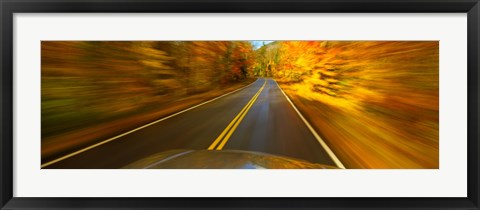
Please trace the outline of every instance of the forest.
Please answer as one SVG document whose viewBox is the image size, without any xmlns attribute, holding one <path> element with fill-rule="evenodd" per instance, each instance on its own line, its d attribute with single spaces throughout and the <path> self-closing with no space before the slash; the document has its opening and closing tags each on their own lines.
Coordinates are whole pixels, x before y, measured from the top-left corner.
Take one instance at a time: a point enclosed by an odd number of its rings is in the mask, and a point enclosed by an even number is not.
<svg viewBox="0 0 480 210">
<path fill-rule="evenodd" d="M 315 129 L 350 168 L 439 168 L 439 46 L 437 41 L 276 41 L 256 47 L 250 41 L 42 41 L 41 48 L 41 101 L 42 159 L 83 147 L 108 136 L 123 132 L 137 126 L 247 85 L 259 77 L 274 78 Z"/>
<path fill-rule="evenodd" d="M 241 41 L 80 41 L 43 41 L 41 45 L 41 74 L 42 80 L 41 95 L 42 159 L 74 147 L 81 147 L 97 140 L 135 127 L 157 118 L 182 109 L 239 87 L 253 78 L 252 67 L 254 59 L 254 52 L 250 42 Z M 123 123 L 120 119 L 128 119 Z M 135 119 L 130 116 L 140 116 Z"/>
<path fill-rule="evenodd" d="M 336 153 L 343 157 L 348 165 L 358 168 L 438 168 L 439 133 L 439 46 L 437 41 L 277 41 L 258 49 L 256 64 L 254 68 L 255 74 L 275 78 L 298 107 L 315 126 Z"/>
</svg>

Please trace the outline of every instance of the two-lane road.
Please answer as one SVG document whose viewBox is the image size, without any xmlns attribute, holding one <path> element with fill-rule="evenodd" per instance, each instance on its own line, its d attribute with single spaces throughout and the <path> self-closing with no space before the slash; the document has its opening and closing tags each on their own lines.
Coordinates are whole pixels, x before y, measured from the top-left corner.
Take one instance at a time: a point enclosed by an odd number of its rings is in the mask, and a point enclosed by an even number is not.
<svg viewBox="0 0 480 210">
<path fill-rule="evenodd" d="M 42 163 L 42 168 L 120 168 L 138 160 L 156 153 L 175 149 L 214 150 L 238 150 L 255 151 L 301 159 L 316 163 L 344 167 L 321 139 L 298 113 L 274 80 L 261 78 L 252 84 L 240 90 L 191 109 L 144 126 L 76 152 Z"/>
</svg>

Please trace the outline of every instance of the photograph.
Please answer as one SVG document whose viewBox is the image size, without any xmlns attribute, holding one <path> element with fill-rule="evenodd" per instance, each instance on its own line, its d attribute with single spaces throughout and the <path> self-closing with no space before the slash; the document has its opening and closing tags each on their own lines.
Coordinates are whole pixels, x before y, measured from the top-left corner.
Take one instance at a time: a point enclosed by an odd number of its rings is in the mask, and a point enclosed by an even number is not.
<svg viewBox="0 0 480 210">
<path fill-rule="evenodd" d="M 480 31 L 480 0 L 415 0 L 409 1 L 379 0 L 260 0 L 256 1 L 172 0 L 91 0 L 87 1 L 45 0 L 0 0 L 2 65 L 1 81 L 0 180 L 0 209 L 223 209 L 240 210 L 279 209 L 290 210 L 313 209 L 480 209 L 479 161 Z"/>
<path fill-rule="evenodd" d="M 60 40 L 41 42 L 41 169 L 286 169 L 439 169 L 439 40 L 411 40 L 407 41 L 385 40 L 170 40 L 151 41 L 129 40 L 123 41 Z"/>
</svg>

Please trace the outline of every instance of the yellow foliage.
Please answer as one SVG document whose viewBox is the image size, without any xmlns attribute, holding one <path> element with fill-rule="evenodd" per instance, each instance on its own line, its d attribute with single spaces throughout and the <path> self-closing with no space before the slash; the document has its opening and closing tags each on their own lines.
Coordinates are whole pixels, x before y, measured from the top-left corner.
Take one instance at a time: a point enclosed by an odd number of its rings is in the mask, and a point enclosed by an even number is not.
<svg viewBox="0 0 480 210">
<path fill-rule="evenodd" d="M 282 87 L 294 98 L 294 103 L 299 104 L 310 119 L 330 143 L 336 153 L 340 154 L 349 167 L 358 168 L 438 168 L 439 130 L 438 120 L 439 102 L 439 47 L 437 41 L 280 41 L 275 43 L 279 48 L 281 58 L 276 67 L 275 78 L 283 83 Z"/>
</svg>

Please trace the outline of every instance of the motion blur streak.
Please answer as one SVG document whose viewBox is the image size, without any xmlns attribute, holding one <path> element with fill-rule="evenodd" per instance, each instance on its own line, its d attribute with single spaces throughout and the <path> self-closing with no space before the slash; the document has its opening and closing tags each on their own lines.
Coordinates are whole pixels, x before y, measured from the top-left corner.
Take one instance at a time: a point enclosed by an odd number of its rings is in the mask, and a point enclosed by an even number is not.
<svg viewBox="0 0 480 210">
<path fill-rule="evenodd" d="M 438 168 L 439 162 L 439 46 L 437 41 L 394 41 L 279 41 L 260 48 L 255 70 L 260 75 L 271 76 L 277 79 L 281 86 L 305 116 L 317 129 L 348 168 Z"/>
<path fill-rule="evenodd" d="M 209 41 L 175 42 L 129 41 L 42 41 L 42 85 L 41 92 L 42 160 L 65 154 L 89 146 L 97 141 L 106 139 L 171 114 L 238 88 L 252 82 L 254 76 L 250 74 L 254 54 L 250 42 Z"/>
<path fill-rule="evenodd" d="M 41 46 L 41 111 L 42 163 L 70 154 L 116 136 L 245 86 L 260 77 L 268 77 L 268 84 L 278 84 L 346 168 L 385 168 L 389 169 L 418 168 L 439 168 L 439 41 L 272 41 L 255 47 L 248 41 L 42 41 Z M 110 142 L 68 161 L 61 161 L 52 166 L 75 168 L 74 162 L 88 168 L 88 162 L 104 160 L 114 168 L 123 166 L 113 158 L 100 158 L 92 154 L 102 151 L 126 150 L 135 146 L 135 151 L 142 151 L 157 138 L 163 138 L 167 128 L 172 131 L 189 130 L 183 133 L 167 134 L 169 142 L 179 141 L 175 149 L 206 149 L 256 93 L 261 84 L 257 81 L 254 85 L 192 113 L 180 117 L 189 127 L 167 127 L 167 121 L 155 125 L 155 129 L 164 132 L 147 135 L 154 127 L 135 135 L 125 136 L 125 144 Z M 292 150 L 296 154 L 307 153 L 308 148 L 312 148 L 309 131 L 291 112 L 276 87 L 267 85 L 238 126 L 245 132 L 252 132 L 252 139 L 246 140 L 249 135 L 239 132 L 234 132 L 225 148 L 235 150 L 239 145 L 256 147 L 258 152 L 268 152 L 287 154 Z M 201 128 L 206 133 L 193 139 L 188 134 Z M 275 135 L 289 130 L 291 142 Z M 177 125 L 176 119 L 168 119 L 169 125 Z M 203 116 L 217 116 L 213 122 Z M 131 140 L 136 135 L 146 139 Z M 149 152 L 161 152 L 154 149 L 150 147 Z M 134 157 L 143 158 L 140 152 Z M 160 145 L 176 145 L 165 142 Z M 261 148 L 276 148 L 267 151 Z M 221 106 L 228 103 L 228 108 Z"/>
</svg>

